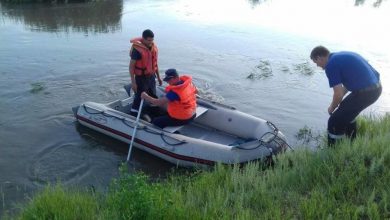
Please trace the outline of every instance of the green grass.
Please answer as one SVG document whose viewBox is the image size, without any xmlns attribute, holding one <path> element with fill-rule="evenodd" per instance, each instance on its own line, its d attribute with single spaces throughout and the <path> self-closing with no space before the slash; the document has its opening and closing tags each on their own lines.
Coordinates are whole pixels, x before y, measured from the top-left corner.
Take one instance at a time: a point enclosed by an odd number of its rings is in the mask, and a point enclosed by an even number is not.
<svg viewBox="0 0 390 220">
<path fill-rule="evenodd" d="M 120 178 L 113 180 L 108 193 L 101 195 L 85 192 L 72 191 L 68 192 L 61 186 L 48 187 L 42 192 L 37 194 L 15 218 L 24 219 L 383 219 L 390 218 L 390 114 L 380 118 L 364 118 L 358 120 L 359 130 L 358 137 L 352 144 L 347 140 L 340 142 L 333 148 L 323 148 L 316 151 L 305 149 L 296 150 L 279 156 L 275 167 L 265 170 L 257 163 L 250 163 L 244 167 L 219 165 L 208 171 L 201 170 L 185 175 L 173 175 L 169 178 L 160 182 L 152 182 L 143 174 L 131 175 L 123 169 Z"/>
<path fill-rule="evenodd" d="M 81 219 L 86 220 L 91 219 L 95 219 L 99 216 L 97 211 L 99 206 L 99 200 L 98 196 L 86 191 L 66 190 L 60 183 L 55 186 L 49 186 L 44 190 L 34 197 L 26 208 L 22 212 L 19 219 Z"/>
</svg>

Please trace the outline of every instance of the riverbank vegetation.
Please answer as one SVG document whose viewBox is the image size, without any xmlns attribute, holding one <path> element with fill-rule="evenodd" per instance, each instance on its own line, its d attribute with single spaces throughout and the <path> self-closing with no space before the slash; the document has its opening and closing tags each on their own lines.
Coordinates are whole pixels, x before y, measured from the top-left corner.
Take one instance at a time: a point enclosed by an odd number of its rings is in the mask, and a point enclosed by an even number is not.
<svg viewBox="0 0 390 220">
<path fill-rule="evenodd" d="M 60 185 L 48 187 L 30 200 L 15 218 L 20 219 L 293 219 L 383 219 L 390 218 L 390 160 L 390 114 L 383 117 L 359 119 L 359 136 L 352 144 L 347 140 L 339 143 L 333 148 L 323 148 L 316 150 L 302 149 L 279 156 L 274 168 L 264 169 L 259 163 L 250 163 L 243 167 L 235 166 L 234 167 L 219 165 L 210 170 L 201 170 L 184 175 L 173 175 L 167 179 L 153 182 L 143 174 L 131 175 L 122 167 L 120 178 L 114 180 L 107 193 L 98 193 L 86 190 L 82 191 L 66 189 Z"/>
</svg>

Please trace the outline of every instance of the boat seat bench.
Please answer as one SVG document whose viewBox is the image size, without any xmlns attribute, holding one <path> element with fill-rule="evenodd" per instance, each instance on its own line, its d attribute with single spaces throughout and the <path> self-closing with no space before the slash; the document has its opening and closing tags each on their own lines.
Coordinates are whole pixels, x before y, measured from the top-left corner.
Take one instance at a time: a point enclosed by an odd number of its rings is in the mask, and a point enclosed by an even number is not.
<svg viewBox="0 0 390 220">
<path fill-rule="evenodd" d="M 173 133 L 175 132 L 184 126 L 185 125 L 180 125 L 182 126 L 170 126 L 163 128 L 163 130 L 168 132 Z M 203 114 L 208 111 L 208 109 L 203 107 L 197 106 L 196 111 L 196 116 L 194 120 Z"/>
</svg>

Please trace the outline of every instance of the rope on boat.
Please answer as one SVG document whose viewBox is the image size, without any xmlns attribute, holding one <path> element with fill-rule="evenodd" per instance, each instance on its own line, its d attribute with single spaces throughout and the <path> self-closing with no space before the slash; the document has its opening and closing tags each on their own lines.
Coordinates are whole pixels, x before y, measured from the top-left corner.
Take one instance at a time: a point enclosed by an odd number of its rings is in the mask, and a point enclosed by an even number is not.
<svg viewBox="0 0 390 220">
<path fill-rule="evenodd" d="M 266 122 L 272 129 L 273 127 L 273 132 L 274 138 L 270 141 L 267 143 L 271 143 L 269 142 L 274 141 L 279 145 L 285 145 L 293 151 L 295 150 L 287 143 L 288 142 L 284 140 L 278 136 L 277 135 L 279 131 L 279 130 L 272 122 L 268 121 Z M 262 139 L 265 135 L 265 134 L 260 138 Z"/>
<path fill-rule="evenodd" d="M 279 129 L 271 122 L 270 121 L 266 121 L 267 125 L 274 131 L 270 132 L 267 132 L 262 135 L 258 140 L 260 144 L 252 148 L 244 148 L 239 146 L 235 147 L 242 150 L 254 150 L 258 148 L 263 146 L 267 148 L 269 148 L 266 146 L 273 142 L 274 142 L 278 145 L 276 146 L 281 146 L 285 145 L 293 151 L 295 150 L 284 140 L 278 136 Z M 273 137 L 269 140 L 265 141 L 264 138 L 267 134 L 268 136 L 270 133 Z M 271 149 L 270 148 L 271 154 L 273 154 L 273 150 Z"/>
<path fill-rule="evenodd" d="M 187 143 L 186 141 L 182 140 L 176 140 L 179 142 L 175 143 L 169 143 L 164 136 L 174 139 L 176 139 L 165 134 L 165 132 L 161 132 L 155 131 L 151 129 L 146 126 L 141 126 L 143 127 L 139 127 L 138 130 L 142 130 L 148 133 L 156 135 L 160 135 L 160 137 L 166 145 L 175 146 L 181 145 Z M 106 113 L 106 112 L 93 109 L 97 112 L 94 112 L 88 111 L 87 106 L 84 104 L 82 105 L 86 113 L 94 115 L 100 115 L 98 114 L 111 118 L 115 118 L 121 121 L 123 124 L 132 129 L 134 129 L 135 126 L 130 125 L 126 120 L 125 117 L 120 117 Z"/>
</svg>

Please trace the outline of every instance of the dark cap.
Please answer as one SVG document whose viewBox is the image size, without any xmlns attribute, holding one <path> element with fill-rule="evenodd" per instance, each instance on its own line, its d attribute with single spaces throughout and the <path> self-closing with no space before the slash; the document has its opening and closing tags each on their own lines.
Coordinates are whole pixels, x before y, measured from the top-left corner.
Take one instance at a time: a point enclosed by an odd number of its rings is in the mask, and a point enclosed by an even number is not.
<svg viewBox="0 0 390 220">
<path fill-rule="evenodd" d="M 169 69 L 165 71 L 165 76 L 163 80 L 164 81 L 169 81 L 171 79 L 179 76 L 176 70 L 177 69 Z"/>
</svg>

